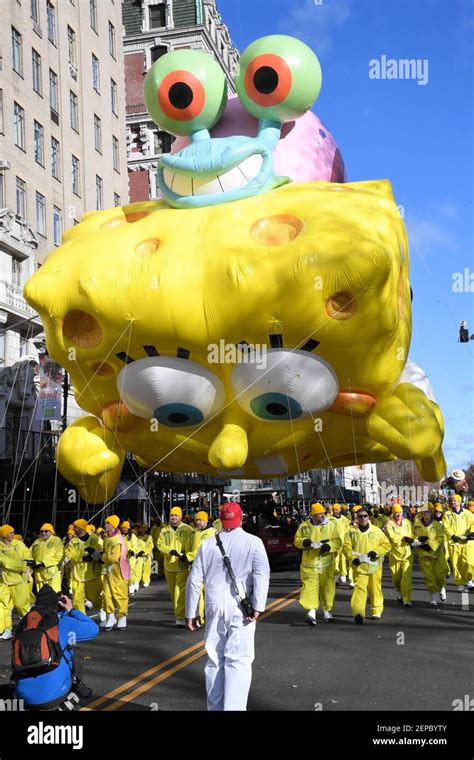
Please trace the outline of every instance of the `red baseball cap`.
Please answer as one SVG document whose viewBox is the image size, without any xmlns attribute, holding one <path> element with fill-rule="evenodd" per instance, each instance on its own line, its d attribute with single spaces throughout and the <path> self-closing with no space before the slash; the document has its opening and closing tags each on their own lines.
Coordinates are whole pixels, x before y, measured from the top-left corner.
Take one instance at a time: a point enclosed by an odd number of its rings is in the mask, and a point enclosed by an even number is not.
<svg viewBox="0 0 474 760">
<path fill-rule="evenodd" d="M 228 529 L 236 528 L 240 526 L 242 519 L 242 511 L 240 505 L 234 502 L 228 502 L 221 507 L 220 514 L 220 518 L 223 528 Z"/>
</svg>

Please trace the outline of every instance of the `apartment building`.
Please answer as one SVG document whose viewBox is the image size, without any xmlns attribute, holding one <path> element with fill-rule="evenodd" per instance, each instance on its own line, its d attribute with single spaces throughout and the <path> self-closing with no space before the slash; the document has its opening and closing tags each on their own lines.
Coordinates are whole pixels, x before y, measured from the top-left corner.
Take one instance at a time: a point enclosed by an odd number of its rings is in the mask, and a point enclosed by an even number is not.
<svg viewBox="0 0 474 760">
<path fill-rule="evenodd" d="M 122 11 L 121 0 L 10 0 L 2 5 L 3 17 L 0 33 L 0 326 L 0 359 L 10 366 L 22 353 L 27 338 L 40 331 L 41 325 L 22 297 L 22 286 L 49 252 L 60 245 L 63 232 L 79 221 L 83 213 L 128 202 L 126 151 Z"/>
<path fill-rule="evenodd" d="M 157 127 L 146 112 L 143 95 L 143 84 L 144 76 L 156 60 L 168 52 L 184 48 L 198 48 L 212 55 L 220 65 L 226 77 L 229 93 L 235 92 L 234 75 L 239 56 L 238 50 L 233 46 L 228 28 L 223 22 L 214 0 L 124 0 L 123 10 L 127 127 L 127 151 L 129 178 L 130 200 L 134 202 L 159 197 L 156 182 L 156 167 L 161 155 L 169 152 L 174 138 Z"/>
</svg>

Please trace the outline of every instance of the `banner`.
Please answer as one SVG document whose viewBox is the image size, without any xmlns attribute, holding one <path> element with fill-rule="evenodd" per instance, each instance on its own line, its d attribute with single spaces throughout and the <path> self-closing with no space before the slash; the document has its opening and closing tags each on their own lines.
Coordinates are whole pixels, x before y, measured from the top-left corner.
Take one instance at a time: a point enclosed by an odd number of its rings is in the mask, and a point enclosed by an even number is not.
<svg viewBox="0 0 474 760">
<path fill-rule="evenodd" d="M 51 358 L 48 354 L 44 353 L 39 356 L 39 368 L 38 370 L 40 379 L 38 400 L 36 408 L 36 420 L 42 420 L 44 421 L 61 419 L 61 412 L 64 371 L 62 367 Z"/>
</svg>

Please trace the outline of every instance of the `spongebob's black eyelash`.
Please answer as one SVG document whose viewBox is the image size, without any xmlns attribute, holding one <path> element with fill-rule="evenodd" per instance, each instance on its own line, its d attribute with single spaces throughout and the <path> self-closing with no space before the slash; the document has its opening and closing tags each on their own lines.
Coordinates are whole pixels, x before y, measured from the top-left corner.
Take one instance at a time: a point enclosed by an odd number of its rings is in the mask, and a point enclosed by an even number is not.
<svg viewBox="0 0 474 760">
<path fill-rule="evenodd" d="M 313 339 L 309 339 L 303 346 L 301 346 L 299 350 L 307 351 L 310 352 L 312 351 L 320 345 L 319 341 Z"/>
<path fill-rule="evenodd" d="M 284 348 L 283 338 L 282 334 L 274 334 L 269 336 L 269 340 L 271 348 Z M 304 351 L 311 352 L 320 345 L 320 342 L 314 339 L 310 339 L 302 345 L 299 349 Z M 247 341 L 243 340 L 236 344 L 235 344 L 237 349 L 241 351 L 247 350 L 249 345 Z"/>
<path fill-rule="evenodd" d="M 116 354 L 119 359 L 126 364 L 132 363 L 137 360 L 131 357 L 127 353 L 122 351 Z M 147 355 L 151 357 L 154 356 L 160 356 L 159 352 L 154 345 L 144 345 L 143 347 Z M 176 357 L 187 360 L 190 355 L 190 350 L 181 347 L 177 347 Z"/>
</svg>

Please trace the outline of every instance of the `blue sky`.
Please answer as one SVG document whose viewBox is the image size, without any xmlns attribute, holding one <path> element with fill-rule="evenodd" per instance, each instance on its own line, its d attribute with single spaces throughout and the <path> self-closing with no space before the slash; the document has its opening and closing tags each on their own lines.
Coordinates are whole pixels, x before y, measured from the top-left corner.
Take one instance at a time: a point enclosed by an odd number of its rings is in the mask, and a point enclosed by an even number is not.
<svg viewBox="0 0 474 760">
<path fill-rule="evenodd" d="M 277 33 L 291 34 L 305 41 L 318 54 L 323 72 L 323 89 L 314 109 L 339 143 L 350 181 L 386 178 L 391 181 L 397 202 L 403 206 L 410 244 L 411 282 L 414 293 L 413 312 L 413 333 L 410 357 L 424 368 L 430 378 L 445 419 L 445 454 L 450 470 L 474 462 L 474 341 L 464 345 L 457 342 L 460 320 L 465 319 L 474 334 L 474 292 L 453 292 L 453 275 L 469 268 L 474 283 L 473 241 L 474 237 L 474 137 L 473 120 L 474 0 L 322 0 L 221 0 L 216 0 L 224 22 L 228 25 L 234 45 L 241 51 L 257 37 Z M 423 86 L 415 80 L 376 80 L 369 78 L 369 61 L 383 57 L 398 59 L 428 59 L 428 82 Z"/>
</svg>

